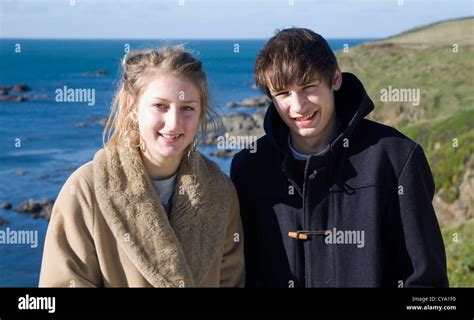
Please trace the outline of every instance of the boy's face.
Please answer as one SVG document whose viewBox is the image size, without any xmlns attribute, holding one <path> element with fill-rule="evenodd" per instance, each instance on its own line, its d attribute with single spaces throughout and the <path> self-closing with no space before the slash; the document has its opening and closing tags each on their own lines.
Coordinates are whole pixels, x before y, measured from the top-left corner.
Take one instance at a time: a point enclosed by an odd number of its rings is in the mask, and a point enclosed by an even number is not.
<svg viewBox="0 0 474 320">
<path fill-rule="evenodd" d="M 292 139 L 303 139 L 302 143 L 306 145 L 314 145 L 318 144 L 318 140 L 324 140 L 330 135 L 336 118 L 335 113 L 334 92 L 340 88 L 342 80 L 341 72 L 337 70 L 333 81 L 330 88 L 322 79 L 315 77 L 313 81 L 302 85 L 293 85 L 279 91 L 274 91 L 270 88 L 272 99 L 277 111 L 282 119 L 288 126 L 292 135 Z"/>
</svg>

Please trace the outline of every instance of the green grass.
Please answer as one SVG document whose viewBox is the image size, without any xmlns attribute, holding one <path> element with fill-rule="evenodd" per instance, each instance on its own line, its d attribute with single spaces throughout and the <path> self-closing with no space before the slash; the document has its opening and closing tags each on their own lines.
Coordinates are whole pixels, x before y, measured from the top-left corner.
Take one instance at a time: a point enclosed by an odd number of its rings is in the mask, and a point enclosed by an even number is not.
<svg viewBox="0 0 474 320">
<path fill-rule="evenodd" d="M 445 201 L 452 202 L 458 198 L 459 192 L 459 186 L 463 178 L 467 162 L 473 159 L 469 159 L 474 153 L 474 109 L 469 110 L 461 110 L 457 112 L 450 117 L 402 128 L 401 131 L 409 137 L 423 146 L 435 179 L 436 191 L 443 187 L 444 193 Z M 457 148 L 455 144 L 456 140 L 453 139 L 457 139 Z"/>
<path fill-rule="evenodd" d="M 410 39 L 406 40 L 406 33 L 389 39 L 351 48 L 348 53 L 337 52 L 338 61 L 342 71 L 347 71 L 356 74 L 364 84 L 376 107 L 371 117 L 375 120 L 389 124 L 399 128 L 406 125 L 448 116 L 459 110 L 472 108 L 474 104 L 474 97 L 472 93 L 474 85 L 474 43 L 465 27 L 474 24 L 474 19 L 464 19 L 464 20 L 442 23 L 410 33 Z M 421 94 L 420 106 L 414 106 L 408 102 L 381 102 L 380 97 L 380 90 L 389 87 L 396 88 L 410 88 L 419 89 Z M 444 38 L 438 36 L 445 28 L 452 37 Z M 451 38 L 455 38 L 458 46 L 458 52 L 453 52 L 453 42 Z M 428 43 L 421 43 L 429 34 L 434 35 Z M 418 36 L 421 44 L 415 44 Z"/>
<path fill-rule="evenodd" d="M 387 39 L 350 48 L 349 53 L 337 52 L 338 61 L 342 71 L 352 72 L 360 78 L 375 104 L 375 109 L 369 118 L 395 127 L 423 146 L 433 173 L 437 191 L 442 188 L 445 202 L 453 202 L 458 198 L 459 185 L 462 180 L 466 165 L 474 151 L 474 40 L 471 35 L 470 31 L 474 25 L 474 18 L 469 18 L 438 23 L 412 30 Z M 400 89 L 419 89 L 421 94 L 420 105 L 416 106 L 409 102 L 382 102 L 380 98 L 382 89 L 386 89 L 390 86 Z M 453 52 L 453 42 L 458 44 L 458 52 Z M 458 139 L 458 148 L 453 147 L 453 139 Z"/>
<path fill-rule="evenodd" d="M 446 250 L 449 282 L 451 287 L 474 287 L 474 220 L 471 220 L 458 227 L 444 230 L 442 232 Z"/>
</svg>

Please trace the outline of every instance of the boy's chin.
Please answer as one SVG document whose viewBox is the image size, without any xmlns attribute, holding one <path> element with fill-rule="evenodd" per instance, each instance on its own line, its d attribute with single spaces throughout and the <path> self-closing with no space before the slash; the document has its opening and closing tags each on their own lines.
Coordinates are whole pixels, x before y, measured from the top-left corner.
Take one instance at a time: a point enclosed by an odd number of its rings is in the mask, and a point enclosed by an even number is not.
<svg viewBox="0 0 474 320">
<path fill-rule="evenodd" d="M 318 136 L 318 130 L 315 128 L 307 128 L 301 129 L 303 128 L 298 128 L 298 129 L 293 131 L 293 134 L 295 134 L 300 137 L 304 139 L 305 138 L 313 138 L 317 136 Z"/>
</svg>

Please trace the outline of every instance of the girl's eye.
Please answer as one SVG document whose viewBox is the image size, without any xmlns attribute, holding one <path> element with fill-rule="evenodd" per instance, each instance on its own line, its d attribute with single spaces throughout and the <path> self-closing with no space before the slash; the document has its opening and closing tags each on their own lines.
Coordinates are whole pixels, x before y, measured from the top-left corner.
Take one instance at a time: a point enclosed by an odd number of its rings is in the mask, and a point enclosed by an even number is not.
<svg viewBox="0 0 474 320">
<path fill-rule="evenodd" d="M 189 106 L 183 106 L 182 109 L 186 111 L 192 111 L 195 109 L 193 107 Z"/>
<path fill-rule="evenodd" d="M 166 106 L 162 104 L 154 104 L 154 106 L 161 110 L 167 109 L 166 108 Z"/>
</svg>

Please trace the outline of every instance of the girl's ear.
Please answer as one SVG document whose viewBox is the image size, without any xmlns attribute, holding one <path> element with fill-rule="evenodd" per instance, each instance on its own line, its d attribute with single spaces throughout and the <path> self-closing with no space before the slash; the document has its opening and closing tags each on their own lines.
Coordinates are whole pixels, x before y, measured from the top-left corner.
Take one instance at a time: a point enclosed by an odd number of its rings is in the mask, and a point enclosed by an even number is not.
<svg viewBox="0 0 474 320">
<path fill-rule="evenodd" d="M 336 91 L 339 90 L 342 84 L 342 74 L 339 68 L 337 68 L 334 76 L 332 86 L 332 90 Z"/>
</svg>

